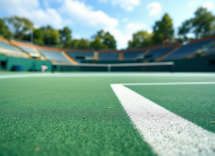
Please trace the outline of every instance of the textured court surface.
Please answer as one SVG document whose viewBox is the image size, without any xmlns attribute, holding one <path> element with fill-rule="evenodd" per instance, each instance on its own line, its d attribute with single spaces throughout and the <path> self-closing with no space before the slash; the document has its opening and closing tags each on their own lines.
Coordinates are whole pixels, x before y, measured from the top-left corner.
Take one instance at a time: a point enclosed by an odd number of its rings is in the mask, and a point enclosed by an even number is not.
<svg viewBox="0 0 215 156">
<path fill-rule="evenodd" d="M 136 126 L 132 119 L 127 113 L 109 84 L 140 83 L 158 83 L 181 82 L 215 82 L 215 74 L 192 74 L 188 73 L 182 74 L 165 74 L 159 73 L 155 74 L 149 73 L 142 74 L 136 73 L 119 73 L 111 74 L 107 73 L 53 74 L 29 74 L 25 73 L 21 74 L 1 73 L 0 76 L 0 155 L 18 155 L 22 156 L 37 155 L 90 155 L 106 155 L 110 156 L 121 155 L 160 155 L 161 149 L 156 149 L 147 142 Z M 145 86 L 141 85 L 125 86 L 140 95 L 150 100 L 169 111 L 185 119 L 195 125 L 212 134 L 210 139 L 214 139 L 215 129 L 215 123 L 210 122 L 215 120 L 215 84 L 195 85 L 151 85 Z M 206 144 L 214 153 L 209 153 L 215 156 L 215 147 L 210 147 Z M 160 133 L 165 134 L 166 128 L 161 132 L 156 132 L 156 135 Z M 199 156 L 203 154 L 199 148 Z M 164 143 L 169 147 L 168 142 Z M 203 138 L 207 142 L 207 138 Z"/>
</svg>

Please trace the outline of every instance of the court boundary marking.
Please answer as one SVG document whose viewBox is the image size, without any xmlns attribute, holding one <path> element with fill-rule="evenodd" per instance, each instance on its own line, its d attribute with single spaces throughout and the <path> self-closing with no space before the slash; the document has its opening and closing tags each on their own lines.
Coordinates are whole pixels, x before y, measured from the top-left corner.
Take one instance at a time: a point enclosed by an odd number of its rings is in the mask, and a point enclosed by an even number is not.
<svg viewBox="0 0 215 156">
<path fill-rule="evenodd" d="M 104 73 L 53 73 L 55 74 L 51 73 L 24 73 L 18 74 L 20 73 L 14 74 L 9 74 L 1 75 L 1 72 L 0 75 L 0 79 L 17 78 L 25 78 L 42 77 L 117 77 L 124 76 L 135 77 L 133 76 L 140 77 L 149 77 L 153 76 L 166 77 L 215 77 L 215 74 L 213 73 L 136 73 L 138 72 L 132 73 L 108 73 L 102 72 Z"/>
<path fill-rule="evenodd" d="M 131 120 L 139 132 L 142 136 L 144 141 L 145 141 L 151 146 L 153 151 L 157 154 L 161 156 L 169 156 L 176 155 L 174 156 L 185 155 L 211 155 L 215 154 L 215 134 L 206 130 L 199 126 L 175 114 L 141 95 L 130 89 L 126 87 L 126 85 L 130 86 L 131 85 L 192 85 L 215 84 L 215 82 L 172 82 L 170 83 L 135 83 L 113 84 L 110 85 L 115 94 Z"/>
</svg>

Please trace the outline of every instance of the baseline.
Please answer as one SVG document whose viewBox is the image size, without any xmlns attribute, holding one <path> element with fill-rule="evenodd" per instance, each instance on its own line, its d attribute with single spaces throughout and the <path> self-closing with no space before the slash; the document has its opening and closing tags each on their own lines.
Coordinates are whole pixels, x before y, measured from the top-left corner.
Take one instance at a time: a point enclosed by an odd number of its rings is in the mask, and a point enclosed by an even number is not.
<svg viewBox="0 0 215 156">
<path fill-rule="evenodd" d="M 177 115 L 162 107 L 130 89 L 123 85 L 136 85 L 134 84 L 111 84 L 111 87 L 122 105 L 130 118 L 140 133 L 143 137 L 144 141 L 148 142 L 148 143 L 157 154 L 161 156 L 168 156 L 191 155 L 215 155 L 215 134 L 206 130 L 187 120 Z M 168 85 L 191 84 L 215 84 L 215 82 L 208 82 L 182 83 L 176 82 L 178 83 L 163 83 Z M 142 83 L 141 85 L 148 85 L 146 83 Z M 158 85 L 163 85 L 160 83 L 155 83 Z M 155 85 L 151 83 L 149 85 Z"/>
</svg>

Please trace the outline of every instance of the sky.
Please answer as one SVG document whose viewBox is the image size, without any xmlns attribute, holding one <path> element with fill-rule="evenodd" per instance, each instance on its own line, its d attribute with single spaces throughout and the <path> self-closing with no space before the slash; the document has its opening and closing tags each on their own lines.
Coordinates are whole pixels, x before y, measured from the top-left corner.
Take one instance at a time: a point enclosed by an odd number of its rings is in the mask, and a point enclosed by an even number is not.
<svg viewBox="0 0 215 156">
<path fill-rule="evenodd" d="M 78 39 L 82 38 L 91 39 L 91 36 L 95 35 L 97 31 L 102 29 L 111 33 L 117 41 L 117 49 L 126 49 L 128 41 L 132 39 L 132 34 L 142 30 L 152 32 L 153 26 L 156 21 L 160 20 L 165 13 L 168 13 L 173 20 L 175 30 L 176 34 L 178 29 L 182 22 L 194 16 L 194 13 L 198 7 L 202 6 L 207 8 L 215 14 L 215 0 L 157 0 L 153 1 L 149 0 L 0 0 L 0 18 L 14 16 L 14 15 L 27 18 L 33 22 L 36 28 L 50 24 L 56 29 L 61 29 L 67 25 L 72 31 L 72 37 Z"/>
</svg>

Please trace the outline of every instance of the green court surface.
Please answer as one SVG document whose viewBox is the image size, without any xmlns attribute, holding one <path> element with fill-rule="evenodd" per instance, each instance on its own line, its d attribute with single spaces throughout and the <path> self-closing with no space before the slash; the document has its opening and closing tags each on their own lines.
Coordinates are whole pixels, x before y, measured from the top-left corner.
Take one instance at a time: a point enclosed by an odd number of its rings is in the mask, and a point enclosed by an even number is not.
<svg viewBox="0 0 215 156">
<path fill-rule="evenodd" d="M 124 155 L 128 156 L 151 155 L 160 155 L 144 138 L 140 133 L 123 107 L 112 89 L 110 84 L 142 83 L 158 83 L 181 82 L 215 82 L 215 74 L 166 74 L 159 73 L 155 74 L 151 73 L 140 74 L 136 73 L 117 73 L 113 74 L 109 73 L 101 73 L 49 74 L 40 76 L 31 74 L 12 74 L 9 75 L 1 73 L 0 76 L 0 156 L 10 156 L 49 155 L 56 156 L 60 155 L 89 156 L 117 156 Z M 194 85 L 179 85 L 145 86 L 141 85 L 131 86 L 125 86 L 130 89 L 168 110 L 200 127 L 209 132 L 215 133 L 215 123 L 210 122 L 215 120 L 215 84 L 196 84 Z"/>
</svg>

